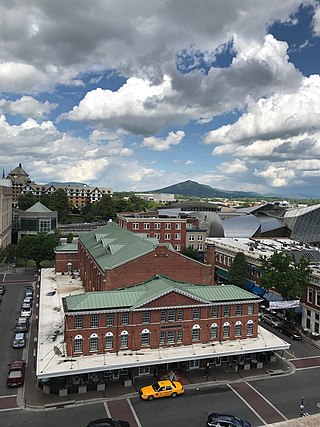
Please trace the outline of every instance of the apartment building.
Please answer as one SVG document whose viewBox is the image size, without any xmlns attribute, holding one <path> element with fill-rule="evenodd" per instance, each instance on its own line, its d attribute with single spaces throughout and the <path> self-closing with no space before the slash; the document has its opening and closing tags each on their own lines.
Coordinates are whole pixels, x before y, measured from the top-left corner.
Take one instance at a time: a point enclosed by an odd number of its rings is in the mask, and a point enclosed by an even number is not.
<svg viewBox="0 0 320 427">
<path fill-rule="evenodd" d="M 1 179 L 0 182 L 0 242 L 0 247 L 4 248 L 11 243 L 12 219 L 12 190 L 11 181 L 7 179 Z"/>
</svg>

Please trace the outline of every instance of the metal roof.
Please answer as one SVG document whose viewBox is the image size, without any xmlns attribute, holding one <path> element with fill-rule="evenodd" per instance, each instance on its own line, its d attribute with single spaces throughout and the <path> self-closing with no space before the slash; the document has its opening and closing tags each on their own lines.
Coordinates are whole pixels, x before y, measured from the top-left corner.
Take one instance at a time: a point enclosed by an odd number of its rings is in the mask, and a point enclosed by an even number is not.
<svg viewBox="0 0 320 427">
<path fill-rule="evenodd" d="M 86 233 L 80 235 L 79 240 L 82 244 L 95 260 L 102 270 L 107 269 L 111 269 L 140 257 L 154 250 L 156 246 L 160 245 L 157 239 L 153 238 L 149 238 L 146 234 L 133 233 L 122 228 L 113 222 L 108 222 L 106 225 Z M 170 250 L 174 250 L 170 244 L 161 244 L 166 246 Z"/>
<path fill-rule="evenodd" d="M 158 275 L 150 280 L 138 285 L 113 291 L 107 291 L 89 292 L 76 295 L 66 296 L 64 299 L 64 307 L 66 312 L 93 310 L 128 309 L 134 309 L 142 306 L 168 293 L 173 292 L 181 293 L 190 298 L 198 300 L 201 303 L 211 303 L 241 301 L 247 300 L 256 301 L 260 300 L 260 298 L 245 290 L 233 285 L 212 286 L 210 285 L 198 285 L 189 283 L 179 282 L 161 275 Z"/>
</svg>

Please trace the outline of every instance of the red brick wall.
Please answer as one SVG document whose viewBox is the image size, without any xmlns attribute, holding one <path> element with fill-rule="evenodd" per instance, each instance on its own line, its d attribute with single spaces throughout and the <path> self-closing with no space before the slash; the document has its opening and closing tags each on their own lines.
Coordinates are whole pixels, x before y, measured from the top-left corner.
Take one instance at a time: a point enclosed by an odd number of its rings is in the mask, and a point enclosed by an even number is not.
<svg viewBox="0 0 320 427">
<path fill-rule="evenodd" d="M 192 344 L 192 329 L 194 325 L 199 325 L 201 329 L 199 343 L 207 343 L 212 342 L 210 335 L 210 328 L 212 323 L 218 324 L 218 337 L 213 342 L 240 338 L 234 336 L 234 325 L 239 319 L 242 323 L 242 334 L 241 339 L 246 339 L 246 325 L 248 320 L 253 320 L 253 337 L 257 337 L 258 317 L 258 302 L 255 305 L 255 314 L 251 316 L 247 316 L 247 304 L 243 305 L 243 316 L 235 316 L 236 305 L 231 305 L 230 317 L 223 319 L 221 316 L 223 312 L 223 306 L 219 307 L 219 314 L 218 318 L 211 318 L 211 307 L 205 306 L 201 307 L 201 319 L 193 319 L 193 307 L 183 308 L 183 320 L 160 322 L 161 316 L 161 310 L 150 310 L 150 323 L 142 324 L 142 311 L 129 312 L 129 325 L 121 325 L 121 316 L 119 312 L 114 314 L 114 326 L 110 326 L 106 327 L 106 314 L 99 313 L 99 328 L 90 328 L 90 316 L 86 314 L 83 315 L 83 329 L 74 329 L 74 321 L 75 317 L 68 315 L 65 320 L 65 336 L 67 351 L 67 355 L 71 356 L 73 352 L 73 340 L 76 335 L 80 334 L 83 338 L 83 355 L 91 354 L 89 350 L 89 339 L 91 334 L 96 333 L 98 336 L 98 352 L 101 353 L 108 351 L 115 352 L 120 350 L 120 335 L 122 331 L 128 331 L 128 347 L 127 351 L 141 350 L 141 333 L 144 328 L 150 330 L 150 346 L 145 348 L 159 348 L 159 341 L 160 331 L 176 330 L 183 329 L 183 340 L 182 344 L 169 344 L 176 346 Z M 114 336 L 113 350 L 104 350 L 104 337 L 107 332 L 112 332 Z M 222 338 L 223 324 L 227 320 L 231 325 L 229 338 Z M 177 305 L 176 313 L 179 308 Z"/>
<path fill-rule="evenodd" d="M 78 257 L 78 253 L 62 253 L 60 252 L 55 254 L 55 271 L 60 273 L 63 272 L 68 272 L 68 263 L 71 262 L 72 264 L 72 270 L 77 270 L 79 267 Z"/>
</svg>

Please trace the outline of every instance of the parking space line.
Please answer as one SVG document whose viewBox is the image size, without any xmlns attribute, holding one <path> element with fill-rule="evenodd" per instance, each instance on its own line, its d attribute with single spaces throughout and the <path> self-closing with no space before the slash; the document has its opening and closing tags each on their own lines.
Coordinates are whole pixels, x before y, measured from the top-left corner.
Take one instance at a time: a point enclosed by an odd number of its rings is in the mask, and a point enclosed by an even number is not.
<svg viewBox="0 0 320 427">
<path fill-rule="evenodd" d="M 138 427 L 142 427 L 142 426 L 137 415 L 129 398 L 126 399 L 129 406 L 132 412 L 132 414 L 136 422 Z"/>
</svg>

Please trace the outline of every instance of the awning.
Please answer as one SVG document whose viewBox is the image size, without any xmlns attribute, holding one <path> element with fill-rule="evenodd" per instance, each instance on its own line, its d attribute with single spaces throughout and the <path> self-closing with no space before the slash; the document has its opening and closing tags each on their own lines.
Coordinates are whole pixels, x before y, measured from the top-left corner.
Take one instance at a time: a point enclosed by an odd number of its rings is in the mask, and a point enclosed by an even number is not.
<svg viewBox="0 0 320 427">
<path fill-rule="evenodd" d="M 215 272 L 217 276 L 224 277 L 222 278 L 228 279 L 228 271 L 226 271 L 218 267 L 217 266 Z"/>
<path fill-rule="evenodd" d="M 248 281 L 247 284 L 247 290 L 248 290 L 253 293 L 261 297 L 264 297 L 265 293 L 266 295 L 266 291 L 265 289 L 255 285 L 253 282 Z"/>
</svg>

